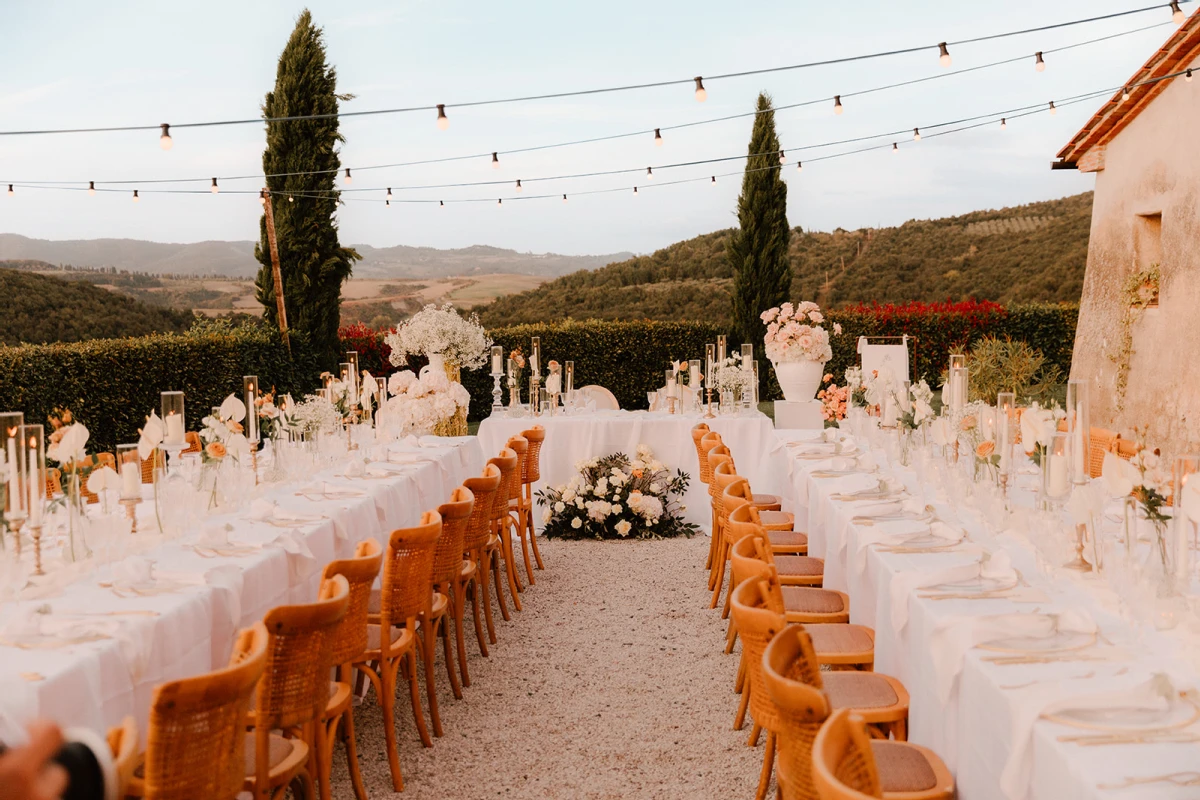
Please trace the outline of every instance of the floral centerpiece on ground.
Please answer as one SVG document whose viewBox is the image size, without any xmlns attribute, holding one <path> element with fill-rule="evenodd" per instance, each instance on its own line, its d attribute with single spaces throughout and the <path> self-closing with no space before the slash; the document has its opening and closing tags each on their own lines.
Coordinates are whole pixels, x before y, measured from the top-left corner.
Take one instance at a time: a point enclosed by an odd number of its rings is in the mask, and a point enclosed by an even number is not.
<svg viewBox="0 0 1200 800">
<path fill-rule="evenodd" d="M 465 318 L 448 303 L 441 306 L 429 304 L 387 336 L 385 340 L 391 349 L 390 360 L 393 365 L 400 366 L 406 364 L 408 355 L 422 355 L 429 359 L 428 370 L 443 372 L 451 383 L 458 384 L 461 368 L 476 369 L 485 366 L 492 342 L 475 313 Z M 441 435 L 465 435 L 467 431 L 466 420 L 466 407 L 460 404 L 458 409 L 436 426 L 435 432 Z"/>
<path fill-rule="evenodd" d="M 646 445 L 640 444 L 633 459 L 622 453 L 576 463 L 577 474 L 564 486 L 537 491 L 537 498 L 543 506 L 544 535 L 548 538 L 579 539 L 651 539 L 690 536 L 698 531 L 697 525 L 683 521 L 682 512 L 686 509 L 675 499 L 685 493 L 690 479 L 687 474 L 678 469 L 673 476 Z"/>
<path fill-rule="evenodd" d="M 789 302 L 762 312 L 760 318 L 767 326 L 764 342 L 766 355 L 772 363 L 786 401 L 811 401 L 820 383 L 824 365 L 832 358 L 829 332 L 821 325 L 826 321 L 818 305 L 808 300 L 795 305 Z M 832 329 L 835 336 L 841 333 L 840 324 L 833 322 Z"/>
<path fill-rule="evenodd" d="M 408 369 L 390 375 L 387 391 L 393 396 L 382 407 L 389 425 L 399 425 L 401 435 L 430 433 L 436 430 L 439 425 L 461 413 L 464 417 L 470 402 L 469 392 L 459 383 L 450 381 L 442 371 L 423 370 L 420 377 Z"/>
</svg>

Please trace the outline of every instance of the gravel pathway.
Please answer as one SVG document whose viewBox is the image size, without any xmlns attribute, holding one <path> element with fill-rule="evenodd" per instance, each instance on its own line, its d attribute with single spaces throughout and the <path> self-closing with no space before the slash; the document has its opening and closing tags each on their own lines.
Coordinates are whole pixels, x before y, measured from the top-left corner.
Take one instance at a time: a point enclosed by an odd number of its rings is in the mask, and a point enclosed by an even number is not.
<svg viewBox="0 0 1200 800">
<path fill-rule="evenodd" d="M 538 583 L 523 593 L 524 610 L 505 623 L 496 613 L 498 642 L 487 659 L 480 657 L 468 622 L 468 651 L 472 683 L 455 702 L 438 655 L 439 698 L 445 733 L 430 749 L 421 748 L 406 695 L 398 700 L 399 744 L 406 798 L 748 798 L 754 795 L 763 749 L 745 747 L 746 733 L 731 730 L 738 698 L 732 690 L 738 655 L 723 655 L 725 626 L 717 611 L 708 609 L 704 560 L 709 541 L 702 537 L 651 542 L 540 542 L 547 570 L 535 573 Z M 372 693 L 355 712 L 361 767 L 371 798 L 392 796 L 379 712 Z M 341 747 L 334 756 L 334 797 L 353 798 Z"/>
</svg>

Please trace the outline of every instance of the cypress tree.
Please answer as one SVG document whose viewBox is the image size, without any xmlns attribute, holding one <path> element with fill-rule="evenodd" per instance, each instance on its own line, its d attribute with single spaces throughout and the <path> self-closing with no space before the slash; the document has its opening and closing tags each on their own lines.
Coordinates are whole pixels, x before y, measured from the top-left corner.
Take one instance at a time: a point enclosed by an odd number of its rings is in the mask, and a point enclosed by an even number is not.
<svg viewBox="0 0 1200 800">
<path fill-rule="evenodd" d="M 341 194 L 335 190 L 341 164 L 336 146 L 344 141 L 336 114 L 340 102 L 353 97 L 336 93 L 336 70 L 327 64 L 322 30 L 314 25 L 309 10 L 303 10 L 279 59 L 274 90 L 267 93 L 261 110 L 266 118 L 306 115 L 333 115 L 323 119 L 267 122 L 267 144 L 262 161 L 271 195 L 276 230 L 288 327 L 306 336 L 323 366 L 333 370 L 339 360 L 338 331 L 341 285 L 351 274 L 353 262 L 362 257 L 352 249 L 340 247 L 335 216 Z M 263 304 L 266 321 L 277 326 L 273 276 L 264 213 L 255 254 L 261 266 L 256 281 L 256 298 Z"/>
<path fill-rule="evenodd" d="M 780 144 L 776 134 L 771 97 L 760 92 L 738 206 L 739 228 L 734 231 L 727 246 L 727 255 L 734 272 L 732 321 L 734 332 L 742 342 L 753 342 L 758 353 L 762 352 L 765 327 L 759 316 L 762 312 L 787 300 L 792 277 L 788 256 L 790 231 L 786 216 L 787 186 L 781 177 Z M 765 364 L 760 364 L 760 376 L 765 374 Z"/>
</svg>

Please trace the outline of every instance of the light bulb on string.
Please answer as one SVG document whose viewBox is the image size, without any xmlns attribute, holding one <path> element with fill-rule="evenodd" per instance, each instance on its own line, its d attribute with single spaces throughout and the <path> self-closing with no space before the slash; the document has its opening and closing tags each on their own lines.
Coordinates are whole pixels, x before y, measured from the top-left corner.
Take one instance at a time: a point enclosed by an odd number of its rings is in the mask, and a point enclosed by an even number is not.
<svg viewBox="0 0 1200 800">
<path fill-rule="evenodd" d="M 391 188 L 389 187 L 386 192 L 386 200 L 390 201 L 391 200 L 393 196 Z"/>
<path fill-rule="evenodd" d="M 798 173 L 802 171 L 802 162 L 798 160 L 797 163 L 796 170 Z"/>
<path fill-rule="evenodd" d="M 913 141 L 921 141 L 921 135 L 918 128 L 914 128 Z"/>
<path fill-rule="evenodd" d="M 647 179 L 652 180 L 654 177 L 654 175 L 651 167 L 647 167 Z"/>
<path fill-rule="evenodd" d="M 164 123 L 160 125 L 161 130 L 160 141 L 160 148 L 165 151 L 171 149 L 173 145 L 173 140 L 169 131 L 171 125 Z"/>
<path fill-rule="evenodd" d="M 261 189 L 259 198 L 261 204 L 265 206 L 268 199 L 266 189 Z"/>
<path fill-rule="evenodd" d="M 695 86 L 695 97 L 698 102 L 704 102 L 707 97 L 707 93 L 702 81 L 701 75 L 694 78 Z"/>
<path fill-rule="evenodd" d="M 568 202 L 567 195 L 563 193 L 562 197 L 562 201 L 565 205 Z"/>
<path fill-rule="evenodd" d="M 94 181 L 89 181 L 88 193 L 90 196 L 94 196 L 96 192 L 94 184 Z"/>
<path fill-rule="evenodd" d="M 1037 51 L 1035 54 L 1035 70 L 1038 72 L 1043 72 L 1045 69 L 1045 64 L 1042 51 Z"/>
<path fill-rule="evenodd" d="M 1005 130 L 1007 128 L 1006 119 L 1007 118 L 1002 118 L 1000 122 L 1000 126 L 1001 130 Z"/>
<path fill-rule="evenodd" d="M 715 176 L 712 176 L 711 180 L 710 185 L 715 187 L 717 184 Z"/>
<path fill-rule="evenodd" d="M 898 153 L 898 143 L 893 142 L 893 146 L 892 151 L 894 154 Z"/>
<path fill-rule="evenodd" d="M 351 185 L 352 181 L 351 169 L 347 167 L 344 172 L 343 183 L 346 185 Z"/>
<path fill-rule="evenodd" d="M 660 147 L 663 145 L 664 141 L 659 128 L 656 128 L 654 132 L 654 144 Z"/>
<path fill-rule="evenodd" d="M 8 186 L 7 195 L 11 197 L 14 196 L 15 193 L 13 188 L 13 184 L 9 184 Z"/>
<path fill-rule="evenodd" d="M 634 185 L 633 189 L 633 193 L 635 197 L 638 195 L 638 187 Z M 11 188 L 10 190 L 10 195 L 11 193 Z"/>
<path fill-rule="evenodd" d="M 497 202 L 498 207 L 502 206 L 502 198 L 498 198 L 498 204 Z"/>
<path fill-rule="evenodd" d="M 785 151 L 781 149 L 779 152 L 779 162 L 782 164 L 786 163 L 786 158 Z"/>
<path fill-rule="evenodd" d="M 1057 110 L 1054 101 L 1049 101 L 1049 112 L 1051 116 L 1056 115 Z"/>
<path fill-rule="evenodd" d="M 439 208 L 444 208 L 444 201 L 439 200 Z"/>
<path fill-rule="evenodd" d="M 1172 14 L 1172 21 L 1178 25 L 1183 23 L 1186 17 L 1179 4 L 1178 0 L 1172 0 L 1169 4 Z"/>
<path fill-rule="evenodd" d="M 289 203 L 294 203 L 294 196 L 290 195 L 289 195 L 288 199 Z"/>
<path fill-rule="evenodd" d="M 449 121 L 447 116 L 446 116 L 444 104 L 437 104 L 437 109 L 438 113 L 437 120 L 437 127 L 441 130 L 447 130 L 449 126 Z"/>
<path fill-rule="evenodd" d="M 391 203 L 390 199 L 385 199 L 385 207 L 389 207 L 390 209 Z"/>
<path fill-rule="evenodd" d="M 492 155 L 491 165 L 493 169 L 500 169 L 500 164 L 497 152 L 493 152 Z"/>
<path fill-rule="evenodd" d="M 940 53 L 939 58 L 939 62 L 942 67 L 950 67 L 952 60 L 948 50 L 947 42 L 943 42 L 938 45 Z"/>
<path fill-rule="evenodd" d="M 523 192 L 523 188 L 520 179 L 516 180 L 515 192 L 519 193 Z"/>
<path fill-rule="evenodd" d="M 1120 100 L 1122 103 L 1128 100 L 1130 96 L 1130 89 L 1128 86 L 1124 86 L 1122 92 Z"/>
<path fill-rule="evenodd" d="M 219 190 L 217 178 L 213 177 L 211 180 L 211 184 L 210 191 L 213 195 L 219 193 Z"/>
<path fill-rule="evenodd" d="M 139 192 L 138 190 L 134 190 L 133 193 L 132 199 L 135 203 L 140 201 Z"/>
<path fill-rule="evenodd" d="M 1192 69 L 1190 68 L 1185 71 L 1185 82 L 1191 83 L 1192 78 Z"/>
<path fill-rule="evenodd" d="M 839 94 L 834 97 L 834 113 L 837 115 L 841 115 L 844 111 Z"/>
</svg>

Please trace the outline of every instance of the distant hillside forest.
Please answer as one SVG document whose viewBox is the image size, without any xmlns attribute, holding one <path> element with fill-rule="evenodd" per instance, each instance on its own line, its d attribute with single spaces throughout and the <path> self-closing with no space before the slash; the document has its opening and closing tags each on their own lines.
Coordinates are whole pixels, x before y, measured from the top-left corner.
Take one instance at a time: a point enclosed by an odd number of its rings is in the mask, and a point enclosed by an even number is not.
<svg viewBox="0 0 1200 800">
<path fill-rule="evenodd" d="M 789 250 L 793 272 L 791 298 L 812 299 L 829 308 L 860 303 L 985 299 L 1005 304 L 1031 302 L 1078 302 L 1081 294 L 1090 228 L 1092 192 L 1065 198 L 935 220 L 912 220 L 898 227 L 820 232 L 793 230 Z M 631 319 L 728 321 L 733 274 L 724 252 L 731 230 L 722 230 L 674 244 L 649 256 L 637 257 L 596 270 L 572 273 L 527 292 L 501 297 L 479 310 L 486 325 L 494 326 L 566 319 Z"/>
<path fill-rule="evenodd" d="M 0 344 L 67 342 L 142 335 L 154 332 L 177 332 L 187 329 L 194 318 L 191 312 L 151 306 L 79 280 L 67 280 L 10 269 L 0 269 L 0 297 L 5 299 L 0 311 Z"/>
</svg>

